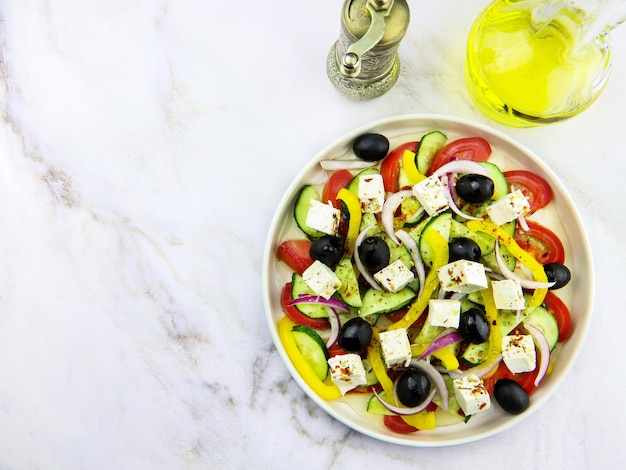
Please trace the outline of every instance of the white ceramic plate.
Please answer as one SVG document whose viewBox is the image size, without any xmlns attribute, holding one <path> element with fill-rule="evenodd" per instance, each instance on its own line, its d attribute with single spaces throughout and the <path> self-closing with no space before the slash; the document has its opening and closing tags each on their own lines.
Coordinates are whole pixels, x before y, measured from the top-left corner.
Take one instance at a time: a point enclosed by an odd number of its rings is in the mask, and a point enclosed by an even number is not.
<svg viewBox="0 0 626 470">
<path fill-rule="evenodd" d="M 558 387 L 572 366 L 582 346 L 591 316 L 594 287 L 593 270 L 590 247 L 581 219 L 569 194 L 558 178 L 547 165 L 531 152 L 505 135 L 489 127 L 461 119 L 435 115 L 408 115 L 381 120 L 355 130 L 327 147 L 302 170 L 289 187 L 280 203 L 271 225 L 264 254 L 263 277 L 264 302 L 268 325 L 277 349 L 294 379 L 314 402 L 335 418 L 357 431 L 377 439 L 403 445 L 422 447 L 450 446 L 482 439 L 502 431 L 514 425 L 544 404 Z M 384 427 L 380 418 L 368 417 L 365 412 L 356 412 L 366 404 L 357 398 L 344 397 L 334 401 L 321 400 L 301 378 L 289 359 L 278 337 L 277 323 L 283 315 L 280 303 L 281 288 L 291 279 L 291 271 L 274 257 L 279 242 L 289 238 L 305 238 L 293 222 L 293 202 L 298 189 L 305 183 L 323 183 L 328 175 L 319 165 L 320 160 L 337 158 L 351 154 L 352 143 L 357 136 L 367 132 L 378 132 L 388 137 L 392 149 L 402 143 L 418 139 L 430 130 L 440 130 L 448 135 L 448 142 L 460 137 L 482 136 L 490 142 L 493 152 L 490 159 L 504 170 L 515 169 L 527 169 L 541 176 L 550 183 L 555 196 L 550 205 L 532 215 L 530 219 L 546 225 L 560 236 L 566 251 L 565 263 L 572 271 L 572 282 L 555 293 L 570 307 L 574 326 L 571 337 L 555 350 L 553 371 L 532 395 L 529 409 L 520 415 L 506 414 L 494 403 L 490 410 L 473 416 L 467 424 L 461 423 L 406 435 L 394 433 Z"/>
</svg>

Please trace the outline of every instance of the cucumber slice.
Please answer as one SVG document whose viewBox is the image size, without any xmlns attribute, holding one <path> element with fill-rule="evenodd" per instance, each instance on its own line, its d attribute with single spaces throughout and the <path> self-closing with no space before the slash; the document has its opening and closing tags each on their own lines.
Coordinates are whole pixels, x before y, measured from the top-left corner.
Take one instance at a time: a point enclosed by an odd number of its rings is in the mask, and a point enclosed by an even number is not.
<svg viewBox="0 0 626 470">
<path fill-rule="evenodd" d="M 406 198 L 401 202 L 400 209 L 404 227 L 413 227 L 417 225 L 423 217 L 423 215 L 419 217 L 414 221 L 412 221 L 417 211 L 422 207 L 418 200 L 415 196 L 411 196 Z"/>
<path fill-rule="evenodd" d="M 500 245 L 500 254 L 503 260 L 505 265 L 508 269 L 513 271 L 516 266 L 516 259 L 510 252 L 508 248 L 504 245 Z M 496 273 L 501 274 L 495 255 L 495 250 L 482 257 L 482 260 L 485 265 Z"/>
<path fill-rule="evenodd" d="M 347 187 L 348 190 L 358 197 L 358 191 L 360 179 L 361 176 L 371 174 L 378 174 L 379 170 L 376 168 L 366 168 L 357 173 L 350 182 Z"/>
<path fill-rule="evenodd" d="M 490 177 L 494 183 L 494 193 L 492 199 L 496 200 L 508 194 L 509 190 L 509 186 L 504 175 L 498 166 L 490 162 L 479 162 L 488 172 Z"/>
<path fill-rule="evenodd" d="M 392 415 L 396 414 L 386 408 L 375 395 L 371 395 L 373 396 L 368 400 L 367 407 L 367 412 L 373 414 L 382 416 L 387 415 Z M 383 391 L 378 394 L 382 399 L 386 401 L 388 400 L 385 392 Z"/>
<path fill-rule="evenodd" d="M 450 239 L 451 223 L 452 216 L 450 212 L 445 212 L 432 218 L 425 226 L 420 236 L 419 247 L 423 262 L 428 267 L 432 267 L 433 261 L 433 255 L 432 248 L 424 240 L 424 235 L 429 232 L 427 231 L 436 230 L 448 243 Z"/>
<path fill-rule="evenodd" d="M 413 260 L 409 251 L 407 247 L 404 244 L 398 245 L 392 240 L 389 237 L 385 232 L 381 232 L 376 235 L 385 241 L 389 248 L 390 254 L 390 259 L 389 264 L 394 262 L 399 259 L 400 259 L 407 268 L 411 269 L 414 265 Z"/>
<path fill-rule="evenodd" d="M 450 233 L 450 240 L 461 237 L 470 239 L 476 242 L 480 248 L 483 256 L 493 251 L 495 245 L 494 238 L 481 232 L 474 232 L 468 229 L 466 225 L 452 218 L 451 220 Z"/>
<path fill-rule="evenodd" d="M 362 359 L 362 363 L 366 374 L 366 383 L 362 385 L 359 385 L 359 387 L 364 388 L 376 385 L 379 381 L 375 374 L 370 362 L 366 359 Z"/>
<path fill-rule="evenodd" d="M 311 228 L 306 225 L 307 216 L 309 211 L 310 201 L 313 199 L 319 201 L 321 200 L 320 196 L 315 188 L 311 185 L 304 185 L 299 192 L 296 198 L 296 201 L 294 205 L 294 218 L 298 226 L 310 239 L 314 240 L 319 238 L 325 234 L 321 232 Z"/>
<path fill-rule="evenodd" d="M 413 341 L 413 344 L 420 345 L 427 345 L 433 342 L 446 328 L 439 326 L 435 326 L 431 324 L 428 318 L 427 318 L 422 328 L 418 334 Z"/>
<path fill-rule="evenodd" d="M 316 295 L 312 289 L 307 285 L 302 276 L 297 273 L 293 273 L 292 277 L 291 294 L 292 299 L 296 299 L 301 295 Z M 295 306 L 301 313 L 311 318 L 328 318 L 328 312 L 324 306 L 311 304 L 300 304 Z"/>
<path fill-rule="evenodd" d="M 299 351 L 311 366 L 317 377 L 323 382 L 328 376 L 328 364 L 329 354 L 324 342 L 317 332 L 308 326 L 301 325 L 297 325 L 292 328 L 292 333 Z"/>
<path fill-rule="evenodd" d="M 552 351 L 558 342 L 559 333 L 558 324 L 553 314 L 549 312 L 546 308 L 539 306 L 531 310 L 525 319 L 523 324 L 530 324 L 542 331 L 547 340 Z"/>
<path fill-rule="evenodd" d="M 489 341 L 479 344 L 469 344 L 465 350 L 462 355 L 462 359 L 468 363 L 472 365 L 477 365 L 485 361 L 488 354 L 489 346 Z"/>
<path fill-rule="evenodd" d="M 358 279 L 352 263 L 349 258 L 343 258 L 338 264 L 335 269 L 335 273 L 341 282 L 341 286 L 338 292 L 341 297 L 349 306 L 357 308 L 362 307 L 362 299 L 360 293 Z"/>
<path fill-rule="evenodd" d="M 366 291 L 363 297 L 362 306 L 359 311 L 359 317 L 367 317 L 374 315 L 393 312 L 408 305 L 417 295 L 415 291 L 410 287 L 406 287 L 394 293 L 376 290 L 372 288 Z"/>
<path fill-rule="evenodd" d="M 444 145 L 447 139 L 446 135 L 439 131 L 433 131 L 424 135 L 420 141 L 417 151 L 416 158 L 418 171 L 424 175 L 426 175 L 436 154 Z"/>
<path fill-rule="evenodd" d="M 371 213 L 363 213 L 362 215 L 360 227 L 359 232 L 363 231 L 367 227 L 371 225 L 371 227 L 368 232 L 366 236 L 370 236 L 376 233 L 380 230 L 377 219 L 375 214 Z"/>
</svg>

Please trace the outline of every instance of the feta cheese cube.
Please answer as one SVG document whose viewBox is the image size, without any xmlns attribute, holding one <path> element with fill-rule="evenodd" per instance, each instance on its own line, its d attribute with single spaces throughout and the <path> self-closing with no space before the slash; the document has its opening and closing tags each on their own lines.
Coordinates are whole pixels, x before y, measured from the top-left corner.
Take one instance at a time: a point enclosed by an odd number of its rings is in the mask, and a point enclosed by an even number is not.
<svg viewBox="0 0 626 470">
<path fill-rule="evenodd" d="M 373 276 L 386 290 L 393 293 L 398 291 L 405 287 L 414 279 L 414 273 L 399 259 L 375 273 Z"/>
<path fill-rule="evenodd" d="M 312 198 L 309 203 L 309 208 L 305 223 L 309 227 L 329 235 L 334 235 L 337 233 L 340 221 L 341 211 L 330 204 L 325 204 Z"/>
<path fill-rule="evenodd" d="M 502 337 L 502 356 L 505 363 L 511 372 L 516 373 L 528 372 L 534 370 L 536 366 L 536 351 L 531 335 L 510 335 Z"/>
<path fill-rule="evenodd" d="M 412 357 L 411 348 L 408 336 L 407 330 L 403 328 L 398 328 L 398 329 L 382 332 L 380 334 L 381 352 L 388 368 L 401 367 L 407 367 Z"/>
<path fill-rule="evenodd" d="M 368 174 L 360 176 L 358 188 L 358 195 L 363 213 L 364 212 L 371 213 L 377 213 L 381 211 L 384 203 L 385 192 L 382 175 L 380 174 Z"/>
<path fill-rule="evenodd" d="M 364 385 L 367 383 L 365 370 L 361 358 L 358 354 L 350 353 L 349 354 L 337 355 L 328 359 L 331 375 L 331 379 L 341 391 L 342 395 L 360 385 Z"/>
<path fill-rule="evenodd" d="M 487 288 L 488 282 L 485 272 L 484 266 L 480 263 L 463 259 L 459 259 L 438 269 L 438 276 L 442 290 L 463 293 L 469 293 L 481 290 Z"/>
<path fill-rule="evenodd" d="M 484 385 L 483 381 L 473 374 L 470 374 L 466 376 L 453 381 L 453 385 L 455 396 L 461 408 L 466 416 L 472 415 L 490 408 L 491 402 L 489 394 Z"/>
<path fill-rule="evenodd" d="M 333 270 L 317 259 L 316 261 L 303 272 L 302 276 L 305 282 L 311 289 L 314 293 L 327 299 L 329 299 L 341 286 L 341 282 Z"/>
<path fill-rule="evenodd" d="M 522 287 L 519 281 L 515 279 L 505 279 L 507 280 L 493 281 L 492 283 L 494 303 L 497 309 L 506 310 L 520 310 L 525 308 L 525 299 L 523 293 Z"/>
<path fill-rule="evenodd" d="M 448 208 L 448 201 L 446 197 L 445 192 L 447 189 L 438 177 L 430 176 L 419 183 L 413 186 L 412 190 L 414 195 L 419 201 L 429 215 L 432 216 L 439 214 Z"/>
<path fill-rule="evenodd" d="M 459 300 L 449 299 L 430 299 L 429 302 L 428 321 L 434 326 L 439 326 L 449 328 L 459 328 L 460 316 L 461 303 Z"/>
<path fill-rule="evenodd" d="M 524 195 L 521 190 L 516 190 L 502 197 L 492 204 L 488 206 L 486 210 L 493 223 L 498 225 L 502 225 L 516 219 L 518 216 L 526 214 L 530 208 L 530 204 Z"/>
</svg>

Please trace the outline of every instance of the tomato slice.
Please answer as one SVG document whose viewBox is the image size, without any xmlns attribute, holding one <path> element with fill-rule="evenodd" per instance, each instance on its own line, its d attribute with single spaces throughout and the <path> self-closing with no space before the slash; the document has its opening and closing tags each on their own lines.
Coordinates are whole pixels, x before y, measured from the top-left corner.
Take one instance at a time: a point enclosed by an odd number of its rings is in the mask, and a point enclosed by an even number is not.
<svg viewBox="0 0 626 470">
<path fill-rule="evenodd" d="M 277 249 L 277 258 L 287 264 L 291 269 L 299 274 L 301 274 L 314 263 L 310 255 L 311 241 L 303 239 L 298 239 L 296 240 L 286 240 L 279 245 Z"/>
<path fill-rule="evenodd" d="M 495 373 L 484 379 L 484 386 L 492 397 L 493 395 L 493 391 L 496 382 L 500 379 L 508 378 L 516 381 L 526 392 L 529 395 L 535 390 L 536 386 L 534 385 L 534 381 L 538 373 L 539 367 L 537 366 L 533 371 L 516 374 L 510 371 L 504 362 L 502 361 L 499 365 Z"/>
<path fill-rule="evenodd" d="M 515 240 L 522 249 L 532 254 L 535 259 L 541 264 L 545 264 L 553 262 L 564 263 L 565 255 L 565 251 L 562 243 L 558 236 L 552 231 L 536 222 L 526 220 L 529 230 L 525 231 L 518 226 L 514 236 Z"/>
<path fill-rule="evenodd" d="M 393 193 L 398 191 L 398 181 L 402 159 L 406 149 L 416 153 L 419 142 L 407 142 L 395 148 L 382 162 L 380 172 L 382 176 L 385 190 L 388 193 Z"/>
<path fill-rule="evenodd" d="M 397 433 L 404 434 L 412 433 L 418 431 L 418 429 L 408 424 L 403 420 L 401 416 L 397 415 L 385 415 L 383 418 L 384 425 L 391 430 Z"/>
<path fill-rule="evenodd" d="M 570 335 L 572 330 L 572 319 L 570 311 L 560 298 L 552 291 L 548 291 L 544 300 L 544 305 L 549 312 L 553 314 L 557 322 L 559 330 L 559 336 L 558 341 L 561 342 L 565 341 Z"/>
<path fill-rule="evenodd" d="M 444 146 L 435 156 L 427 173 L 430 175 L 442 166 L 454 160 L 470 160 L 479 162 L 488 160 L 492 151 L 491 147 L 487 140 L 481 137 L 471 137 L 458 139 Z"/>
<path fill-rule="evenodd" d="M 504 171 L 504 175 L 510 187 L 521 190 L 524 195 L 530 203 L 530 214 L 547 205 L 553 198 L 553 192 L 548 182 L 541 177 L 529 171 L 523 170 Z"/>
<path fill-rule="evenodd" d="M 287 282 L 283 288 L 281 298 L 281 306 L 286 316 L 296 323 L 310 327 L 314 329 L 325 329 L 331 327 L 327 318 L 311 318 L 301 312 L 294 306 L 289 305 L 292 299 L 291 294 L 291 282 Z"/>
<path fill-rule="evenodd" d="M 340 203 L 337 199 L 337 194 L 339 190 L 347 186 L 353 178 L 353 176 L 351 172 L 345 169 L 343 169 L 332 174 L 329 178 L 323 190 L 322 197 L 322 201 L 325 203 L 330 201 L 335 208 L 341 209 Z"/>
</svg>

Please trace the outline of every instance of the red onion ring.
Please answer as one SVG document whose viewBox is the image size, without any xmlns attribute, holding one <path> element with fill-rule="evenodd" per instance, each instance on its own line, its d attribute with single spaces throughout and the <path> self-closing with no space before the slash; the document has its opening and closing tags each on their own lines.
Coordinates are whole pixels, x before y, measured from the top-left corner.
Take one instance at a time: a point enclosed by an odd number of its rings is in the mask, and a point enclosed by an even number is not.
<svg viewBox="0 0 626 470">
<path fill-rule="evenodd" d="M 443 377 L 435 367 L 427 361 L 414 358 L 412 358 L 409 364 L 409 367 L 413 367 L 422 371 L 431 381 L 439 394 L 444 410 L 448 410 L 449 400 L 449 393 Z"/>
<path fill-rule="evenodd" d="M 486 168 L 481 165 L 477 162 L 469 160 L 454 160 L 442 166 L 433 173 L 433 176 L 439 177 L 448 173 L 478 174 L 488 177 L 490 176 Z"/>
<path fill-rule="evenodd" d="M 326 307 L 328 312 L 330 328 L 330 335 L 326 343 L 326 347 L 330 348 L 337 342 L 341 325 L 339 315 L 336 309 L 330 307 Z"/>
<path fill-rule="evenodd" d="M 325 298 L 321 296 L 311 295 L 301 295 L 295 299 L 291 300 L 288 305 L 290 306 L 302 304 L 316 304 L 325 306 L 329 307 L 343 311 L 349 311 L 349 307 L 342 301 L 338 299 L 334 298 L 325 299 Z"/>
<path fill-rule="evenodd" d="M 483 363 L 468 369 L 462 371 L 462 376 L 467 376 L 471 374 L 475 375 L 479 378 L 482 379 L 491 373 L 498 365 L 502 359 L 502 355 L 498 353 L 498 355 L 488 362 Z"/>
<path fill-rule="evenodd" d="M 381 217 L 383 227 L 388 236 L 398 245 L 401 244 L 395 235 L 393 224 L 395 212 L 402 202 L 403 200 L 412 195 L 412 190 L 403 190 L 392 194 L 387 198 L 383 206 Z"/>
<path fill-rule="evenodd" d="M 554 285 L 556 281 L 549 282 L 545 282 L 530 280 L 519 276 L 508 268 L 505 264 L 503 259 L 500 253 L 499 247 L 499 243 L 497 240 L 495 243 L 495 256 L 497 264 L 501 272 L 504 277 L 510 280 L 517 280 L 523 288 L 528 289 L 550 288 Z"/>
<path fill-rule="evenodd" d="M 444 178 L 443 185 L 448 188 L 444 192 L 448 205 L 453 212 L 463 218 L 470 220 L 482 220 L 481 218 L 470 215 L 463 212 L 458 206 L 455 199 L 453 192 L 454 190 L 450 180 L 451 180 L 451 176 L 449 174 L 448 179 Z"/>
<path fill-rule="evenodd" d="M 416 360 L 421 360 L 430 355 L 438 350 L 453 344 L 460 342 L 463 339 L 456 329 L 448 328 L 441 333 L 438 337 L 434 339 Z"/>
<path fill-rule="evenodd" d="M 369 168 L 375 166 L 379 162 L 368 162 L 363 160 L 349 159 L 338 159 L 334 160 L 322 160 L 320 163 L 321 168 L 325 170 L 335 171 L 345 169 L 362 169 Z"/>
<path fill-rule="evenodd" d="M 377 393 L 375 389 L 372 391 L 381 404 L 388 410 L 396 414 L 405 416 L 412 415 L 416 414 L 426 409 L 430 404 L 437 390 L 433 387 L 427 398 L 420 404 L 415 407 L 401 407 L 393 405 L 386 401 Z M 395 385 L 397 382 L 394 385 L 394 393 L 395 391 Z"/>
<path fill-rule="evenodd" d="M 550 361 L 550 346 L 545 336 L 541 330 L 530 324 L 524 324 L 524 326 L 528 331 L 532 337 L 539 351 L 540 359 L 539 369 L 534 382 L 534 386 L 538 386 L 545 376 L 548 370 Z"/>
<path fill-rule="evenodd" d="M 355 243 L 354 256 L 355 262 L 360 272 L 371 287 L 382 292 L 382 288 L 377 282 L 369 273 L 365 268 L 359 256 L 358 249 L 365 238 L 368 232 L 373 225 L 374 224 L 369 224 L 364 230 L 360 232 L 356 239 Z"/>
<path fill-rule="evenodd" d="M 426 274 L 420 251 L 414 239 L 406 232 L 402 230 L 398 230 L 395 234 L 399 240 L 403 243 L 409 252 L 413 261 L 419 283 L 419 287 L 418 298 L 422 294 L 424 287 Z"/>
</svg>

